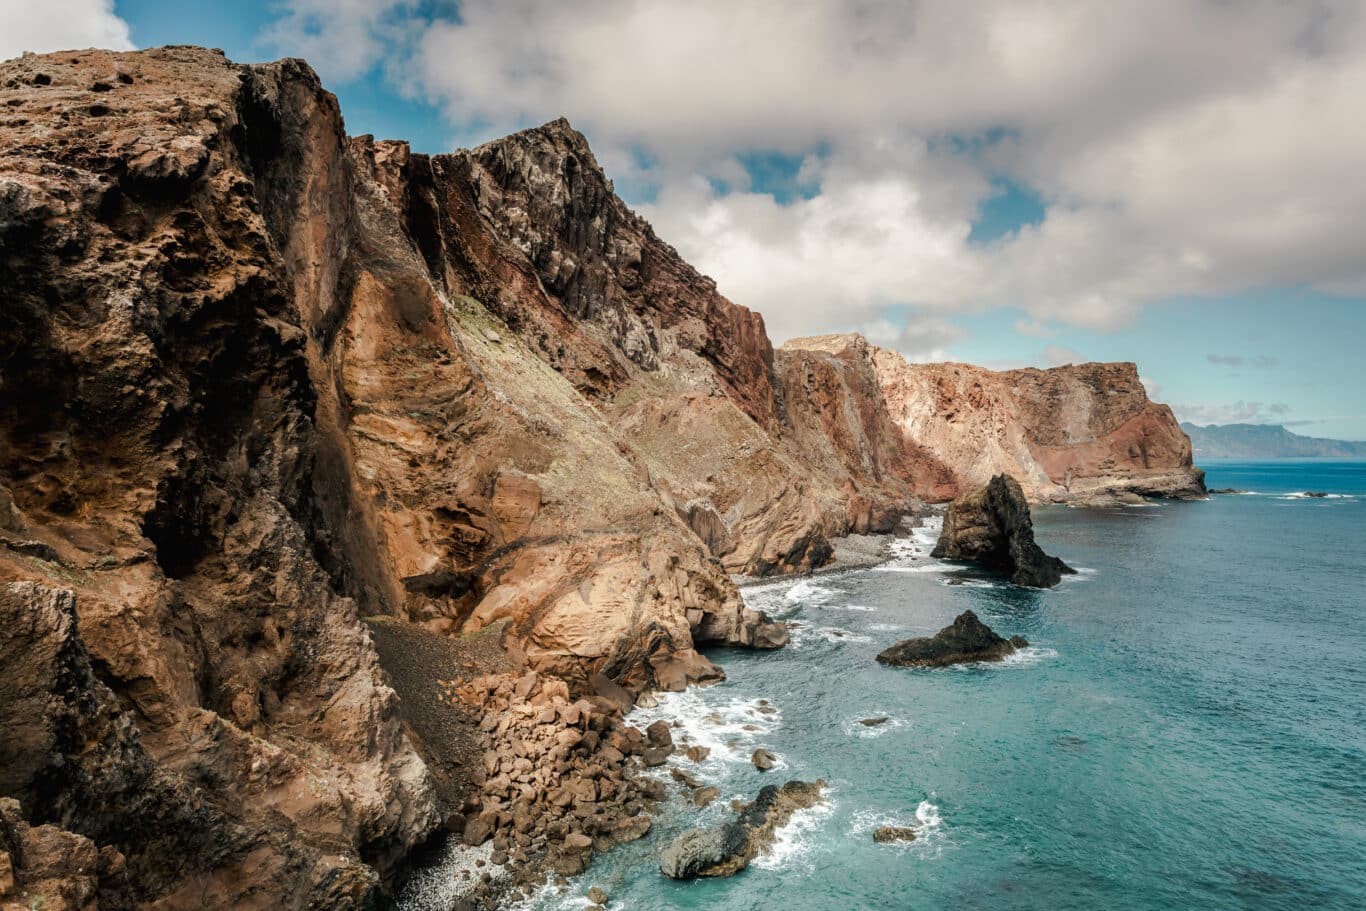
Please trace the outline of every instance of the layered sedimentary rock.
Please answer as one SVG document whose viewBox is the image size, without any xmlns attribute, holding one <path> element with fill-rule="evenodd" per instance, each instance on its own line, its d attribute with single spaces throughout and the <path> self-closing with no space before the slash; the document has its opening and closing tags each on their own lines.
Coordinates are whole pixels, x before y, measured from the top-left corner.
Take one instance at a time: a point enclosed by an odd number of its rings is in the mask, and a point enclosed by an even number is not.
<svg viewBox="0 0 1366 911">
<path fill-rule="evenodd" d="M 1017 478 L 1031 500 L 1102 504 L 1130 494 L 1193 499 L 1204 495 L 1203 473 L 1192 466 L 1191 444 L 1167 406 L 1150 402 L 1133 363 L 1091 363 L 1054 368 L 993 371 L 966 364 L 911 364 L 896 352 L 873 347 L 856 336 L 824 336 L 791 340 L 779 351 L 802 350 L 864 354 L 872 363 L 890 420 L 899 428 L 905 445 L 922 453 L 924 468 L 915 483 L 915 492 L 931 500 L 948 499 L 1003 472 Z"/>
<path fill-rule="evenodd" d="M 1029 644 L 1023 637 L 1003 638 L 981 622 L 971 610 L 962 613 L 949 625 L 932 637 L 921 637 L 902 641 L 877 654 L 876 660 L 882 664 L 905 667 L 937 667 L 980 661 L 999 661 Z"/>
<path fill-rule="evenodd" d="M 1008 475 L 998 475 L 984 486 L 964 494 L 952 502 L 945 514 L 940 537 L 932 553 L 934 558 L 974 562 L 1003 575 L 1017 585 L 1046 588 L 1056 585 L 1063 575 L 1076 573 L 1059 559 L 1043 552 L 1034 539 L 1032 520 L 1028 503 L 1018 482 Z"/>
</svg>

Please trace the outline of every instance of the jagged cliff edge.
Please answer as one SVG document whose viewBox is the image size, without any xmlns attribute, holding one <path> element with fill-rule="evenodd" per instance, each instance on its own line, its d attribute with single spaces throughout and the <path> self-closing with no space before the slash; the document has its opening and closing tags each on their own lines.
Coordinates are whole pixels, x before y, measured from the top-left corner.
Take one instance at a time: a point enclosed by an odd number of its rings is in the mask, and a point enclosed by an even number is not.
<svg viewBox="0 0 1366 911">
<path fill-rule="evenodd" d="M 919 498 L 946 499 L 980 470 L 957 461 L 961 417 L 990 406 L 990 433 L 1038 467 L 1021 479 L 1039 496 L 1121 482 L 1145 493 L 1181 493 L 1148 481 L 1164 472 L 1192 487 L 1189 457 L 1137 389 L 1126 392 L 1136 411 L 1078 410 L 1078 388 L 1100 389 L 1112 377 L 1043 373 L 1037 383 L 923 371 L 861 342 L 772 350 L 759 315 L 728 302 L 616 197 L 581 136 L 562 120 L 454 155 L 420 156 L 401 143 L 346 136 L 336 102 L 301 60 L 239 67 L 212 50 L 169 48 L 134 53 L 74 52 L 0 63 L 0 366 L 0 568 L 7 676 L 22 672 L 25 697 L 7 701 L 0 747 L 0 793 L 17 799 L 27 819 L 2 827 L 18 845 L 31 824 L 72 832 L 71 856 L 98 851 L 96 889 L 105 905 L 363 906 L 380 877 L 434 828 L 442 812 L 359 617 L 376 613 L 463 635 L 502 621 L 532 667 L 582 688 L 598 673 L 636 688 L 674 688 L 718 675 L 696 645 L 776 646 L 783 633 L 743 606 L 729 574 L 798 572 L 823 564 L 835 534 L 889 529 Z"/>
</svg>

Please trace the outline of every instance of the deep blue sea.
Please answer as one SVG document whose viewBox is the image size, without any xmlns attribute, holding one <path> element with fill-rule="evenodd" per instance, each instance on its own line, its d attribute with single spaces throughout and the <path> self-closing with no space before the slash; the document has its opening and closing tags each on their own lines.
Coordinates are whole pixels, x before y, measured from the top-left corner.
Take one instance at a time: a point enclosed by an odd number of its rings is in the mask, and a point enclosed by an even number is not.
<svg viewBox="0 0 1366 911">
<path fill-rule="evenodd" d="M 929 559 L 935 530 L 923 529 L 884 567 L 747 589 L 748 602 L 799 625 L 791 648 L 777 653 L 716 652 L 728 675 L 726 683 L 671 696 L 638 720 L 679 719 L 688 737 L 713 749 L 705 763 L 671 759 L 724 792 L 707 811 L 692 808 L 671 780 L 673 799 L 649 838 L 604 857 L 560 895 L 551 890 L 531 904 L 541 909 L 582 907 L 589 885 L 606 888 L 613 908 L 796 911 L 837 909 L 1185 911 L 1189 909 L 1363 909 L 1366 900 L 1366 462 L 1210 462 L 1209 486 L 1246 488 L 1250 494 L 1112 510 L 1035 509 L 1038 541 L 1083 572 L 1048 592 L 1017 588 Z M 832 785 L 828 806 L 799 815 L 773 854 L 732 879 L 675 884 L 657 873 L 659 845 L 684 828 L 722 818 L 732 797 L 751 798 L 765 783 L 822 777 Z M 968 607 L 1002 635 L 1025 635 L 1032 647 L 1002 664 L 931 670 L 882 668 L 873 655 L 898 639 L 934 633 Z M 875 845 L 870 833 L 881 824 L 914 825 L 921 836 L 910 845 Z M 778 753 L 782 767 L 764 775 L 748 763 L 757 745 Z M 1337 495 L 1319 500 L 1294 495 L 1310 489 Z M 858 724 L 873 715 L 892 719 L 878 728 Z"/>
</svg>

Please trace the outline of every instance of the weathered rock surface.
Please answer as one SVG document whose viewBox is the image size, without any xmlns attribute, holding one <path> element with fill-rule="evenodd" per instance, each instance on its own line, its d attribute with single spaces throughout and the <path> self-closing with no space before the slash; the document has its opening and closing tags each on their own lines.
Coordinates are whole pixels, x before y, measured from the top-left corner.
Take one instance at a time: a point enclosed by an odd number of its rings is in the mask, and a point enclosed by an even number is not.
<svg viewBox="0 0 1366 911">
<path fill-rule="evenodd" d="M 909 827 L 891 826 L 881 826 L 874 831 L 873 840 L 880 844 L 887 844 L 902 841 L 913 841 L 917 837 L 914 829 Z"/>
<path fill-rule="evenodd" d="M 687 830 L 661 851 L 660 870 L 664 875 L 674 879 L 732 876 L 742 870 L 773 843 L 775 832 L 789 821 L 797 810 L 812 807 L 823 800 L 824 780 L 811 783 L 793 780 L 781 786 L 771 785 L 764 787 L 754 801 L 740 808 L 736 819 L 712 828 Z"/>
<path fill-rule="evenodd" d="M 97 883 L 102 904 L 246 908 L 367 907 L 377 902 L 411 850 L 441 825 L 496 842 L 537 780 L 519 781 L 527 754 L 473 786 L 500 804 L 496 821 L 452 802 L 465 781 L 426 751 L 381 668 L 362 616 L 385 616 L 444 636 L 499 629 L 522 674 L 564 683 L 567 714 L 583 698 L 617 705 L 644 689 L 674 690 L 721 675 L 697 646 L 782 647 L 788 630 L 744 606 L 729 574 L 795 573 L 827 563 L 833 535 L 887 531 L 922 498 L 947 499 L 961 484 L 956 458 L 913 433 L 879 353 L 864 343 L 774 353 L 759 316 L 726 300 L 618 199 L 583 138 L 562 120 L 450 156 L 413 155 L 404 143 L 346 136 L 336 101 L 301 60 L 238 67 L 213 50 L 174 47 L 130 53 L 70 52 L 0 62 L 0 580 L 6 617 L 0 678 L 16 689 L 0 732 L 2 795 L 17 798 L 26 824 L 89 841 L 112 872 Z M 1077 487 L 1126 472 L 1147 493 L 1180 447 L 1157 415 L 1137 406 L 1124 434 L 1066 382 L 1029 420 L 1065 415 L 1068 434 L 1027 442 Z M 558 717 L 558 780 L 618 766 L 613 724 Z M 601 837 L 584 822 L 541 846 L 566 870 L 586 864 Z M 648 818 L 628 812 L 610 838 L 640 837 Z M 662 764 L 673 747 L 641 746 L 640 762 Z"/>
<path fill-rule="evenodd" d="M 928 500 L 947 500 L 1004 472 L 1018 478 L 1030 499 L 1105 504 L 1100 495 L 1125 494 L 1196 499 L 1204 495 L 1203 472 L 1193 467 L 1191 443 L 1167 406 L 1150 402 L 1133 363 L 1092 363 L 1039 370 L 993 371 L 966 364 L 910 364 L 897 352 L 875 348 L 856 336 L 823 336 L 788 341 L 780 351 L 799 350 L 850 353 L 863 350 L 872 364 L 888 414 L 909 449 L 914 446 L 920 468 L 911 489 Z"/>
<path fill-rule="evenodd" d="M 932 637 L 924 637 L 905 640 L 879 653 L 876 660 L 883 664 L 906 667 L 936 667 L 979 661 L 998 661 L 1029 644 L 1022 636 L 1006 640 L 984 625 L 970 609 L 958 616 L 953 623 Z"/>
<path fill-rule="evenodd" d="M 1057 558 L 1045 554 L 1035 541 L 1029 507 L 1019 483 L 1008 475 L 998 475 L 982 488 L 967 493 L 952 502 L 945 515 L 941 535 L 931 555 L 940 559 L 971 561 L 1003 574 L 1017 585 L 1046 588 L 1056 585 L 1063 575 L 1076 572 Z"/>
</svg>

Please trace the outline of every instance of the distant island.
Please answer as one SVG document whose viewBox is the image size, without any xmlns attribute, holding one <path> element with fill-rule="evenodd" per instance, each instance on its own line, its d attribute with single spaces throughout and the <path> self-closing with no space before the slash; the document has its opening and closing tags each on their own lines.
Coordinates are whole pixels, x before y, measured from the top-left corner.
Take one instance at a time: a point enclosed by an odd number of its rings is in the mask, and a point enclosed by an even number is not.
<svg viewBox="0 0 1366 911">
<path fill-rule="evenodd" d="M 1283 425 L 1263 424 L 1237 424 L 1200 426 L 1183 421 L 1180 426 L 1190 438 L 1196 458 L 1233 458 L 1256 459 L 1297 458 L 1338 458 L 1351 459 L 1366 458 L 1366 442 L 1359 442 L 1302 436 L 1289 431 Z"/>
</svg>

